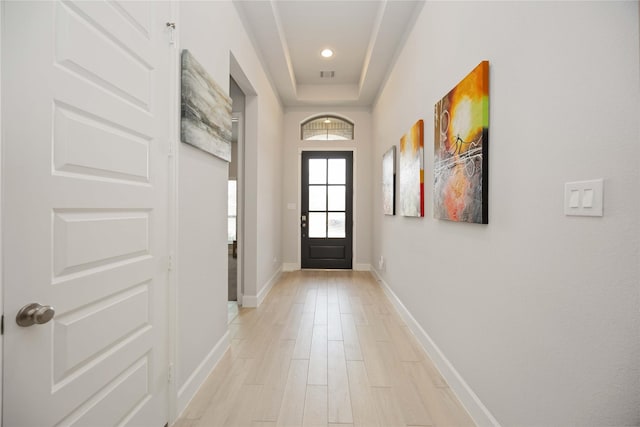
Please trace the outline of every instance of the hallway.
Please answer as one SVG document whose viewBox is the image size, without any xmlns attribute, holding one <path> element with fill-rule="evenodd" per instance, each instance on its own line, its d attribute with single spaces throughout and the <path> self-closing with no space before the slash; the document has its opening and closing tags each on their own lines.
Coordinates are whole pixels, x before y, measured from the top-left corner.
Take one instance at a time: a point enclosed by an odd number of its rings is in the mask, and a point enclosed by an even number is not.
<svg viewBox="0 0 640 427">
<path fill-rule="evenodd" d="M 379 285 L 369 272 L 335 271 L 298 271 L 284 274 L 258 309 L 243 309 L 230 326 L 231 346 L 175 425 L 176 427 L 253 426 L 465 426 L 474 424 L 395 310 Z"/>
</svg>

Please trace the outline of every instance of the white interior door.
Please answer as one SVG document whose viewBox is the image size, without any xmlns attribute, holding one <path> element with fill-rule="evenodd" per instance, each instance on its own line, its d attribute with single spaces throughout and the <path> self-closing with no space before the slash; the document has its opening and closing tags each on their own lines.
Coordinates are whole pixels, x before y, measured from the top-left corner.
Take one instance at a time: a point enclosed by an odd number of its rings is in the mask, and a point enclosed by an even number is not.
<svg viewBox="0 0 640 427">
<path fill-rule="evenodd" d="M 3 418 L 4 426 L 101 425 L 136 425 L 161 427 L 168 421 L 167 386 L 167 175 L 170 44 L 165 24 L 169 19 L 169 2 L 92 1 L 34 2 L 4 1 L 3 68 L 3 221 L 5 292 L 4 393 Z M 16 325 L 16 313 L 30 302 L 55 307 L 55 317 L 47 323 L 24 327 Z"/>
</svg>

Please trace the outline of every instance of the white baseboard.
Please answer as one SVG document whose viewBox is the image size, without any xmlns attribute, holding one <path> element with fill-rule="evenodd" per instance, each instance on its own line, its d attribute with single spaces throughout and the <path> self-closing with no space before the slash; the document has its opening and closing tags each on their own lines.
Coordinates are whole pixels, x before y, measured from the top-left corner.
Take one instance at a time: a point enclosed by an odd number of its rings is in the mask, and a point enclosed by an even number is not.
<svg viewBox="0 0 640 427">
<path fill-rule="evenodd" d="M 487 426 L 500 427 L 499 423 L 484 404 L 480 400 L 463 378 L 427 333 L 412 315 L 402 302 L 392 290 L 376 269 L 371 269 L 372 273 L 382 286 L 385 292 L 401 316 L 436 366 L 442 376 L 456 395 L 478 426 Z"/>
<path fill-rule="evenodd" d="M 248 308 L 256 308 L 258 305 L 257 301 L 258 301 L 257 297 L 253 296 L 246 295 L 244 296 L 243 297 L 243 302 L 242 306 Z"/>
<path fill-rule="evenodd" d="M 243 301 L 244 295 L 240 292 L 238 292 L 237 295 L 237 302 L 239 306 L 243 306 Z"/>
<path fill-rule="evenodd" d="M 226 332 L 196 369 L 179 389 L 177 399 L 177 415 L 176 420 L 181 415 L 195 395 L 206 379 L 219 362 L 229 346 L 230 342 L 230 331 Z"/>
<path fill-rule="evenodd" d="M 353 265 L 353 270 L 356 271 L 370 271 L 372 270 L 372 266 L 369 264 L 360 263 L 360 264 L 357 263 Z"/>
<path fill-rule="evenodd" d="M 300 270 L 300 264 L 296 263 L 283 263 L 282 266 L 282 271 L 284 272 L 288 272 Z"/>
<path fill-rule="evenodd" d="M 301 269 L 300 264 L 296 263 L 282 263 L 282 271 L 285 272 L 297 271 Z M 373 267 L 369 264 L 361 263 L 357 263 L 353 265 L 353 271 L 371 271 Z"/>
<path fill-rule="evenodd" d="M 260 306 L 274 285 L 279 279 L 282 273 L 282 269 L 278 267 L 278 269 L 274 274 L 261 289 L 257 296 L 243 295 L 243 307 L 254 308 Z"/>
</svg>

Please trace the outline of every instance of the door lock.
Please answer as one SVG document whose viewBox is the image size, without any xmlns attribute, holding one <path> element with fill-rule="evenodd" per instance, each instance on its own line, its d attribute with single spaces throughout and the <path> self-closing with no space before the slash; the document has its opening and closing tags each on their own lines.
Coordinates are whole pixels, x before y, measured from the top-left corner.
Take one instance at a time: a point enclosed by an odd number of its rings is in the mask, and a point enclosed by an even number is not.
<svg viewBox="0 0 640 427">
<path fill-rule="evenodd" d="M 53 307 L 36 303 L 31 303 L 21 308 L 17 314 L 16 319 L 17 324 L 22 327 L 27 327 L 36 324 L 44 324 L 50 321 L 55 316 L 55 311 Z"/>
<path fill-rule="evenodd" d="M 304 214 L 302 215 L 301 216 L 301 226 L 302 230 L 301 235 L 302 233 L 302 238 L 306 238 L 306 236 L 307 216 L 308 215 Z"/>
</svg>

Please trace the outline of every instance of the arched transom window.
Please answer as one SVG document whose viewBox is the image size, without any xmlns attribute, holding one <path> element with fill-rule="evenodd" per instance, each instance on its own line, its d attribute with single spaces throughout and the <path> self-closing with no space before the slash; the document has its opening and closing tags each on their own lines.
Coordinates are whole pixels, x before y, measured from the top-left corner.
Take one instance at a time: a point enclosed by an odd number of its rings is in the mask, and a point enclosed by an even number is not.
<svg viewBox="0 0 640 427">
<path fill-rule="evenodd" d="M 301 140 L 354 140 L 354 124 L 346 119 L 329 115 L 323 115 L 314 117 L 306 121 L 301 124 Z"/>
</svg>

